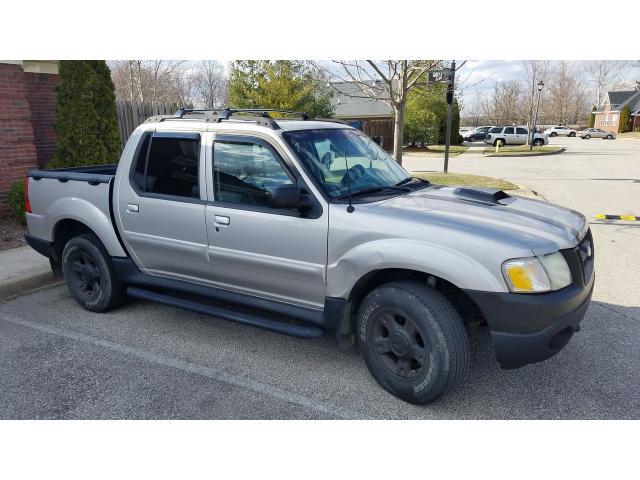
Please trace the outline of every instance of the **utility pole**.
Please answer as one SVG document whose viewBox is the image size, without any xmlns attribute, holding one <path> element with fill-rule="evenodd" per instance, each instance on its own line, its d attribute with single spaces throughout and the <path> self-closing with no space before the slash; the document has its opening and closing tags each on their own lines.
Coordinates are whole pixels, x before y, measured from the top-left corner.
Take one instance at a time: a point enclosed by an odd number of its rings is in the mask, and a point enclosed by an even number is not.
<svg viewBox="0 0 640 480">
<path fill-rule="evenodd" d="M 455 63 L 454 59 L 451 64 L 450 70 L 450 77 L 448 81 L 446 93 L 446 100 L 448 104 L 447 124 L 446 135 L 445 151 L 444 164 L 444 174 L 448 173 L 448 169 L 449 151 L 451 138 L 452 116 L 452 106 L 454 94 Z"/>
</svg>

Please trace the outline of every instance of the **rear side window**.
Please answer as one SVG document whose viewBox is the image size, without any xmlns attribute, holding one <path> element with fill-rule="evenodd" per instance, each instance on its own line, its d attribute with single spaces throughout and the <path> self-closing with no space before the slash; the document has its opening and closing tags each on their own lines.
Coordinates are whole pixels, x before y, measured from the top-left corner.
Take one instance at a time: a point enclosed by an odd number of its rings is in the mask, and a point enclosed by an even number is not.
<svg viewBox="0 0 640 480">
<path fill-rule="evenodd" d="M 198 160 L 200 147 L 199 136 L 195 135 L 182 136 L 160 135 L 149 135 L 143 142 L 139 151 L 133 178 L 135 184 L 142 192 L 190 198 L 199 198 Z"/>
<path fill-rule="evenodd" d="M 512 127 L 508 127 L 506 128 L 504 133 L 507 134 L 513 134 L 514 132 L 514 128 Z"/>
<path fill-rule="evenodd" d="M 503 129 L 503 127 L 494 127 L 489 130 L 489 133 L 501 133 Z"/>
<path fill-rule="evenodd" d="M 516 129 L 516 133 L 519 134 L 528 134 L 528 131 L 524 128 L 520 128 L 520 127 Z"/>
</svg>

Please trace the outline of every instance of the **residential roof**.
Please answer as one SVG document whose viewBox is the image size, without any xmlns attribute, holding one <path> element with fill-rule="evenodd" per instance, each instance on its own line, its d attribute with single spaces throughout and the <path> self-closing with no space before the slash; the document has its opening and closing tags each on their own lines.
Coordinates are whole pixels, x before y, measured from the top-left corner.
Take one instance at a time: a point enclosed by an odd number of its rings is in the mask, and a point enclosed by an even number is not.
<svg viewBox="0 0 640 480">
<path fill-rule="evenodd" d="M 346 118 L 389 117 L 393 115 L 393 108 L 380 99 L 360 98 L 366 96 L 361 87 L 354 82 L 338 82 L 329 84 L 333 91 L 332 104 L 334 107 L 334 118 Z M 382 98 L 388 98 L 388 92 L 382 86 L 381 82 L 370 82 L 372 89 L 376 91 L 376 95 Z"/>
<path fill-rule="evenodd" d="M 632 114 L 640 113 L 640 91 L 634 90 L 629 91 L 609 91 L 607 94 L 610 104 L 610 109 L 613 111 L 619 111 L 626 105 L 628 105 Z M 601 105 L 596 112 L 603 112 L 603 105 Z"/>
</svg>

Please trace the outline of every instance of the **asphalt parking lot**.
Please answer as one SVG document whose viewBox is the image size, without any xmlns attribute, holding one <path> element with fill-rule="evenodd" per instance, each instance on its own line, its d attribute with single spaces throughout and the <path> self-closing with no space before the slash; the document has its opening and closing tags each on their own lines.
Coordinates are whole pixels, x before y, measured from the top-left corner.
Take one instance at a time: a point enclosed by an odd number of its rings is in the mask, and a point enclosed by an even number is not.
<svg viewBox="0 0 640 480">
<path fill-rule="evenodd" d="M 593 300 L 580 331 L 563 351 L 546 362 L 511 371 L 500 370 L 494 360 L 487 331 L 481 328 L 471 334 L 472 364 L 465 385 L 432 404 L 419 407 L 405 403 L 382 390 L 370 376 L 357 352 L 339 352 L 331 338 L 300 340 L 164 306 L 132 300 L 115 312 L 101 315 L 84 311 L 72 300 L 64 286 L 53 287 L 0 304 L 0 418 L 418 418 L 505 419 L 556 418 L 577 419 L 606 418 L 619 419 L 640 418 L 640 254 L 640 222 L 603 222 L 592 218 L 597 213 L 640 213 L 640 141 L 560 139 L 551 141 L 568 146 L 562 155 L 529 158 L 486 158 L 472 153 L 451 159 L 450 171 L 497 176 L 531 188 L 549 200 L 579 210 L 590 218 L 595 241 L 597 277 Z M 413 170 L 440 170 L 441 159 L 408 158 L 404 164 Z"/>
</svg>

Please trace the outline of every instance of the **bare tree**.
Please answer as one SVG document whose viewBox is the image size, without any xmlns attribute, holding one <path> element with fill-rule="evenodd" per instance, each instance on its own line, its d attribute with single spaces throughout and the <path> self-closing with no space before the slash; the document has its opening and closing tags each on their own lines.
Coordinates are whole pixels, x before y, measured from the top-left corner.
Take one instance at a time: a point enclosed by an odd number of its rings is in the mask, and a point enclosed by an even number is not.
<svg viewBox="0 0 640 480">
<path fill-rule="evenodd" d="M 621 75 L 630 67 L 630 62 L 622 60 L 608 61 L 609 60 L 585 61 L 586 70 L 589 82 L 594 83 L 594 102 L 593 106 L 599 107 L 602 103 L 607 92 L 613 89 L 622 87 L 624 83 Z"/>
<path fill-rule="evenodd" d="M 409 92 L 421 83 L 426 81 L 428 72 L 440 67 L 442 62 L 438 60 L 386 60 L 382 61 L 366 60 L 341 61 L 333 61 L 337 68 L 335 72 L 317 63 L 313 63 L 331 83 L 334 89 L 344 96 L 382 101 L 389 105 L 394 111 L 394 157 L 398 163 L 402 165 L 402 153 L 405 107 Z M 336 80 L 340 82 L 349 82 L 356 85 L 357 89 L 342 89 L 340 83 L 335 83 Z"/>
<path fill-rule="evenodd" d="M 113 62 L 112 76 L 116 90 L 116 97 L 119 99 L 144 102 L 169 101 L 176 101 L 176 82 L 179 77 L 178 73 L 186 61 L 158 60 L 126 60 Z"/>
<path fill-rule="evenodd" d="M 551 73 L 548 84 L 545 88 L 548 92 L 548 98 L 544 103 L 543 109 L 546 118 L 550 118 L 556 122 L 566 125 L 584 121 L 588 114 L 589 108 L 587 97 L 587 92 L 583 82 L 578 76 L 568 61 L 560 61 Z"/>
<path fill-rule="evenodd" d="M 502 82 L 496 82 L 493 91 L 489 94 L 482 94 L 477 97 L 477 107 L 482 115 L 488 120 L 495 125 L 501 125 L 515 123 L 521 123 L 523 118 L 523 90 L 521 82 L 513 80 Z"/>
<path fill-rule="evenodd" d="M 227 80 L 223 66 L 219 62 L 210 60 L 201 62 L 196 66 L 194 75 L 195 85 L 200 97 L 201 102 L 207 108 L 215 108 L 223 106 L 226 102 L 227 96 Z"/>
<path fill-rule="evenodd" d="M 548 83 L 551 68 L 550 62 L 545 60 L 527 60 L 522 62 L 524 70 L 524 94 L 523 103 L 524 109 L 523 116 L 526 115 L 526 123 L 528 128 L 531 128 L 531 123 L 538 93 L 538 82 Z M 527 142 L 529 142 L 531 137 L 527 136 Z"/>
</svg>

